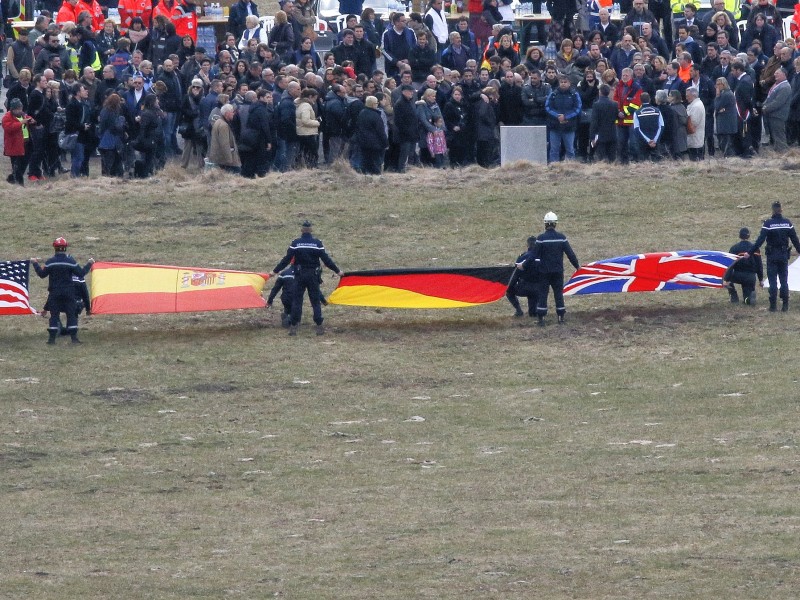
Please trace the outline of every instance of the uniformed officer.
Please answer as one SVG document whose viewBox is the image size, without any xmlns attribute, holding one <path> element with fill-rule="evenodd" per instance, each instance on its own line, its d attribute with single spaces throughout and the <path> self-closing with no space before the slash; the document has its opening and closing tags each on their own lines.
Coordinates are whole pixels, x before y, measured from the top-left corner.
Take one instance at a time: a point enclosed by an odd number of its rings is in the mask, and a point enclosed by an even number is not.
<svg viewBox="0 0 800 600">
<path fill-rule="evenodd" d="M 49 293 L 47 304 L 50 311 L 50 316 L 48 330 L 49 335 L 48 344 L 55 344 L 60 328 L 60 313 L 66 313 L 66 329 L 74 345 L 82 342 L 77 338 L 78 330 L 78 309 L 73 276 L 82 278 L 88 273 L 95 261 L 91 257 L 85 267 L 80 267 L 74 258 L 66 253 L 68 244 L 65 238 L 59 237 L 53 243 L 55 254 L 45 262 L 45 267 L 40 267 L 38 258 L 30 258 L 34 268 L 40 278 L 49 277 L 48 289 Z"/>
<path fill-rule="evenodd" d="M 281 323 L 283 328 L 288 328 L 290 323 L 293 299 L 295 292 L 295 270 L 294 265 L 290 265 L 289 267 L 281 271 L 267 299 L 267 308 L 271 307 L 278 293 L 281 293 L 281 302 L 283 306 L 283 311 L 281 315 Z"/>
<path fill-rule="evenodd" d="M 576 270 L 581 266 L 565 235 L 556 231 L 558 216 L 552 212 L 548 212 L 544 217 L 545 232 L 537 237 L 531 254 L 536 264 L 539 274 L 539 284 L 537 309 L 538 325 L 545 326 L 544 318 L 547 313 L 547 300 L 550 288 L 552 287 L 559 324 L 564 324 L 566 310 L 563 295 L 564 276 L 563 259 L 565 254 Z"/>
<path fill-rule="evenodd" d="M 506 294 L 507 299 L 515 309 L 515 318 L 524 316 L 518 297 L 522 296 L 527 297 L 528 305 L 528 314 L 532 317 L 536 314 L 538 287 L 538 273 L 535 260 L 529 260 L 537 238 L 532 236 L 527 239 L 528 250 L 519 256 L 515 263 L 516 267 L 510 281 Z"/>
<path fill-rule="evenodd" d="M 732 303 L 739 303 L 739 298 L 734 284 L 740 284 L 742 288 L 743 303 L 750 305 L 755 305 L 756 299 L 756 278 L 761 286 L 763 284 L 763 267 L 760 252 L 753 250 L 753 245 L 749 240 L 751 231 L 744 226 L 739 232 L 740 241 L 731 247 L 729 252 L 740 257 L 731 267 L 726 275 L 727 287 Z"/>
<path fill-rule="evenodd" d="M 292 241 L 285 256 L 275 268 L 272 275 L 276 276 L 294 260 L 295 276 L 295 290 L 292 302 L 291 316 L 289 324 L 289 336 L 295 336 L 302 316 L 303 297 L 307 289 L 313 312 L 313 319 L 316 325 L 316 335 L 324 335 L 324 330 L 321 306 L 321 294 L 319 284 L 319 276 L 317 270 L 320 266 L 320 261 L 340 277 L 345 274 L 336 265 L 327 253 L 322 242 L 318 239 L 312 236 L 312 222 L 304 221 L 301 227 L 301 236 Z"/>
<path fill-rule="evenodd" d="M 788 311 L 789 296 L 788 277 L 788 263 L 790 251 L 790 242 L 800 254 L 800 241 L 790 220 L 782 216 L 782 207 L 780 201 L 774 201 L 772 205 L 773 216 L 764 221 L 762 228 L 750 254 L 755 253 L 766 240 L 767 277 L 769 284 L 769 310 L 774 313 L 777 309 L 777 282 L 780 281 L 780 294 L 782 302 L 782 312 Z"/>
</svg>

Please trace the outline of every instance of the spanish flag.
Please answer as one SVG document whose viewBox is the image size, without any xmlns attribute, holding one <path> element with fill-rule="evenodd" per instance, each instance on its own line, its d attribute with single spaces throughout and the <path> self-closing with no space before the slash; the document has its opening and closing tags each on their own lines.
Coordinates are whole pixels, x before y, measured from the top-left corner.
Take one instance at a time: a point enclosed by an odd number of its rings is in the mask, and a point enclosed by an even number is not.
<svg viewBox="0 0 800 600">
<path fill-rule="evenodd" d="M 500 267 L 405 269 L 375 270 L 347 273 L 340 281 L 337 287 L 327 300 L 332 304 L 377 307 L 427 309 L 432 308 L 459 308 L 494 302 L 503 297 L 513 272 L 514 266 Z"/>
<path fill-rule="evenodd" d="M 259 273 L 156 265 L 104 262 L 95 262 L 91 271 L 91 311 L 96 314 L 136 314 L 210 311 L 262 307 L 266 304 L 261 294 L 268 275 Z"/>
</svg>

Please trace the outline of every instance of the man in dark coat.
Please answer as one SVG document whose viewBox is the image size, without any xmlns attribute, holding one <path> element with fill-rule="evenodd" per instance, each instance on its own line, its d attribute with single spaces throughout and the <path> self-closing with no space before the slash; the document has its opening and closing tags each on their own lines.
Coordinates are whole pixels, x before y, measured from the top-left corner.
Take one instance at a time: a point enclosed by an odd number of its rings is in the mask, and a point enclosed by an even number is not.
<svg viewBox="0 0 800 600">
<path fill-rule="evenodd" d="M 530 259 L 535 261 L 540 275 L 537 311 L 538 322 L 541 327 L 545 325 L 544 317 L 547 313 L 547 299 L 552 287 L 559 325 L 564 323 L 566 310 L 563 297 L 564 274 L 563 257 L 567 257 L 576 270 L 580 268 L 579 262 L 565 235 L 556 231 L 558 218 L 556 214 L 548 211 L 544 218 L 545 232 L 537 237 Z"/>
<path fill-rule="evenodd" d="M 251 163 L 246 172 L 244 163 L 242 167 L 242 175 L 251 174 L 255 176 L 262 177 L 266 175 L 269 169 L 268 155 L 272 147 L 271 143 L 272 135 L 270 123 L 271 117 L 268 111 L 267 103 L 271 102 L 271 93 L 264 89 L 259 89 L 256 93 L 257 99 L 255 103 L 251 105 L 247 119 L 245 131 L 241 131 L 243 141 L 246 136 L 253 141 L 250 159 Z"/>
<path fill-rule="evenodd" d="M 754 111 L 754 85 L 751 78 L 745 71 L 744 65 L 739 61 L 734 61 L 731 71 L 733 79 L 731 87 L 734 92 L 738 117 L 738 131 L 734 144 L 737 154 L 744 158 L 751 158 L 755 154 L 752 141 L 750 121 L 756 118 Z"/>
<path fill-rule="evenodd" d="M 599 96 L 593 105 L 590 127 L 590 144 L 594 150 L 594 159 L 599 160 L 604 160 L 611 163 L 616 159 L 616 121 L 618 117 L 618 108 L 616 103 L 609 98 L 611 88 L 606 84 L 601 84 L 599 88 Z"/>
<path fill-rule="evenodd" d="M 419 125 L 414 102 L 415 92 L 412 85 L 403 85 L 401 91 L 401 97 L 394 106 L 394 122 L 397 133 L 400 149 L 398 169 L 401 173 L 405 172 L 407 162 L 416 163 L 415 147 L 419 137 Z"/>
<path fill-rule="evenodd" d="M 180 77 L 176 71 L 172 60 L 166 59 L 163 63 L 161 72 L 156 79 L 156 81 L 163 81 L 167 89 L 159 98 L 159 102 L 161 109 L 165 112 L 164 125 L 164 144 L 168 156 L 170 152 L 176 154 L 180 154 L 180 148 L 178 147 L 176 134 L 177 120 L 177 116 L 180 111 L 181 103 L 183 95 L 183 88 Z"/>
<path fill-rule="evenodd" d="M 355 137 L 356 141 L 360 146 L 362 153 L 362 169 L 365 174 L 380 175 L 385 151 L 388 146 L 388 137 L 385 124 L 378 107 L 378 99 L 374 96 L 368 96 L 365 100 L 365 108 L 358 114 Z"/>
<path fill-rule="evenodd" d="M 500 86 L 498 106 L 498 120 L 504 125 L 518 125 L 522 123 L 525 109 L 522 100 L 522 87 L 515 85 L 515 73 L 509 69 L 504 75 L 503 80 Z"/>
</svg>

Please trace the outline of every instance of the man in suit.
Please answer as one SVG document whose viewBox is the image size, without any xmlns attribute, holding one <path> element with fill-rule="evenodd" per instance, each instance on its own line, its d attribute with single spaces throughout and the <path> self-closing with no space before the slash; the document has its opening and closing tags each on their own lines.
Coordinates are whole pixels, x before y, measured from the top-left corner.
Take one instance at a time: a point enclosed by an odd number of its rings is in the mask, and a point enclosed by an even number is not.
<svg viewBox="0 0 800 600">
<path fill-rule="evenodd" d="M 609 98 L 611 90 L 610 86 L 602 83 L 599 88 L 599 96 L 593 105 L 590 127 L 590 143 L 596 160 L 604 160 L 610 163 L 614 162 L 616 155 L 616 121 L 618 117 L 618 104 Z"/>
<path fill-rule="evenodd" d="M 738 120 L 738 130 L 734 145 L 738 155 L 743 158 L 751 158 L 755 155 L 751 134 L 751 120 L 756 118 L 757 114 L 754 108 L 754 88 L 752 80 L 747 74 L 743 62 L 735 61 L 731 70 L 733 81 L 732 89 L 735 96 Z"/>
<path fill-rule="evenodd" d="M 787 79 L 787 74 L 785 68 L 778 68 L 774 74 L 776 83 L 771 87 L 763 104 L 761 110 L 764 119 L 764 123 L 775 152 L 785 152 L 788 148 L 786 134 L 786 126 L 789 115 L 792 92 L 791 86 Z"/>
</svg>

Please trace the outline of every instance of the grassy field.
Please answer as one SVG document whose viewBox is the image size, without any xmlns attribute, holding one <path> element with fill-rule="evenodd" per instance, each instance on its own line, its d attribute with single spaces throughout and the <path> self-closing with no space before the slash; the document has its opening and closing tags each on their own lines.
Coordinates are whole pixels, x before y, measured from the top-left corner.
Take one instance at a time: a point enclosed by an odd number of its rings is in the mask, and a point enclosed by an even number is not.
<svg viewBox="0 0 800 600">
<path fill-rule="evenodd" d="M 45 322 L 39 317 L 3 317 L 0 333 L 0 599 L 175 598 L 505 598 L 798 598 L 800 590 L 797 349 L 800 302 L 784 314 L 768 314 L 764 291 L 756 308 L 730 305 L 723 290 L 702 291 L 567 298 L 568 324 L 539 329 L 531 319 L 513 319 L 507 302 L 451 311 L 404 311 L 327 307 L 328 336 L 317 338 L 307 319 L 297 338 L 288 338 L 275 312 L 260 310 L 179 315 L 97 316 L 82 320 L 83 346 L 46 346 Z M 155 182 L 69 181 L 4 190 L 0 211 L 5 228 L 1 258 L 48 257 L 52 238 L 65 234 L 75 257 L 269 271 L 308 217 L 343 270 L 414 266 L 488 266 L 513 261 L 548 210 L 555 210 L 582 263 L 626 253 L 693 248 L 728 250 L 741 226 L 757 228 L 774 198 L 785 199 L 785 214 L 798 222 L 796 156 L 765 162 L 715 162 L 667 166 L 510 168 L 493 171 L 419 171 L 369 181 L 344 169 L 277 176 L 254 182 L 223 176 L 188 177 L 173 166 Z M 33 305 L 43 306 L 46 286 L 37 279 L 31 282 Z M 326 273 L 325 292 L 335 286 Z"/>
</svg>

